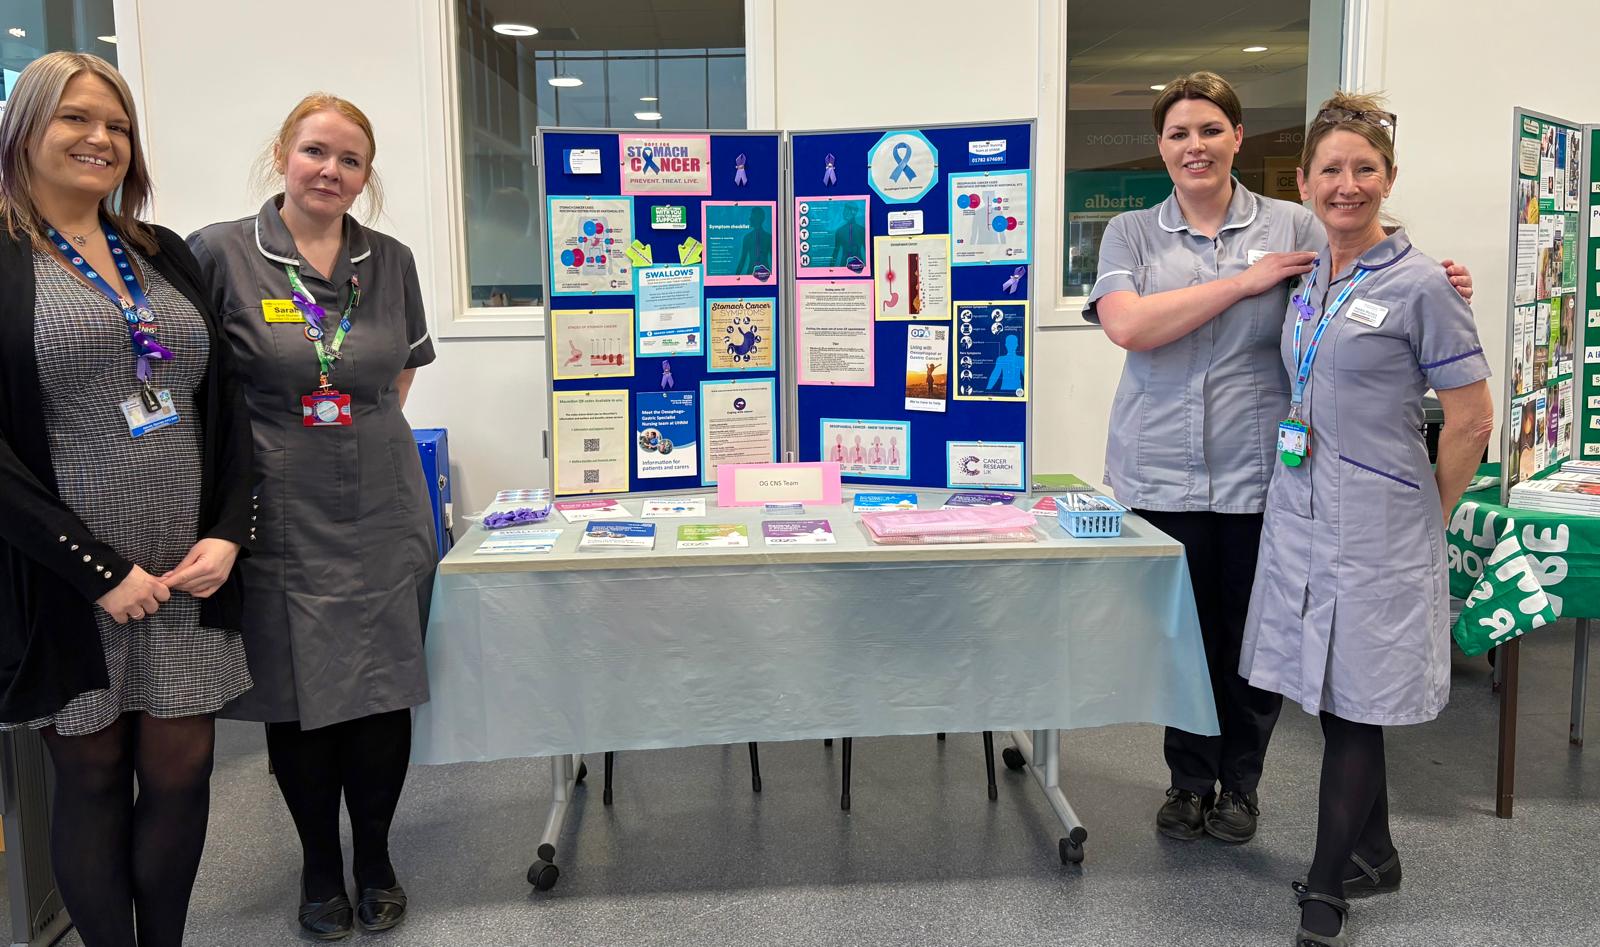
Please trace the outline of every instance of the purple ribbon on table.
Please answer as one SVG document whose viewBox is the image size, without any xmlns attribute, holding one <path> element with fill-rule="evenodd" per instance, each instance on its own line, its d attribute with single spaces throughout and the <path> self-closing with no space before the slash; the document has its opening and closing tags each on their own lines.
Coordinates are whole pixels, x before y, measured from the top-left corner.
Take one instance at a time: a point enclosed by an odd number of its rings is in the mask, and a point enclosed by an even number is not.
<svg viewBox="0 0 1600 947">
<path fill-rule="evenodd" d="M 837 179 L 835 171 L 835 155 L 829 152 L 825 157 L 825 169 L 822 181 L 825 186 L 831 186 L 837 184 Z"/>
<path fill-rule="evenodd" d="M 1018 266 L 1014 270 L 1011 276 L 1003 282 L 1003 290 L 1009 294 L 1015 294 L 1018 288 L 1021 279 L 1026 273 L 1026 266 Z"/>
<path fill-rule="evenodd" d="M 543 521 L 549 516 L 550 506 L 539 509 L 524 507 L 509 511 L 490 513 L 484 517 L 483 524 L 486 529 L 496 529 L 511 526 Z"/>
<path fill-rule="evenodd" d="M 735 186 L 746 186 L 748 182 L 746 167 L 747 158 L 745 154 L 741 153 L 735 158 L 735 167 L 734 182 Z"/>
</svg>

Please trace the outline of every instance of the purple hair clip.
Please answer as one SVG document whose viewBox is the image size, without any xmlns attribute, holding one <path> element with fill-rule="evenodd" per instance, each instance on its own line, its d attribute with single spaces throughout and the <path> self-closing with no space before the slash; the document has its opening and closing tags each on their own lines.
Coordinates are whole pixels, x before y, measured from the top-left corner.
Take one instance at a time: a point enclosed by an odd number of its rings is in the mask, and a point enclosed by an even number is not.
<svg viewBox="0 0 1600 947">
<path fill-rule="evenodd" d="M 735 165 L 734 184 L 741 187 L 748 185 L 748 179 L 746 171 L 747 156 L 742 153 L 735 158 Z"/>
<path fill-rule="evenodd" d="M 825 169 L 822 181 L 825 186 L 832 186 L 837 183 L 837 179 L 835 171 L 835 155 L 829 152 L 825 157 Z"/>
<path fill-rule="evenodd" d="M 1009 294 L 1015 294 L 1018 288 L 1021 279 L 1026 273 L 1026 266 L 1018 266 L 1014 270 L 1011 276 L 1003 282 L 1003 290 Z"/>
<path fill-rule="evenodd" d="M 483 520 L 483 526 L 488 529 L 497 529 L 512 526 L 544 521 L 549 515 L 551 507 L 547 506 L 539 509 L 523 507 L 512 510 L 487 514 Z"/>
<path fill-rule="evenodd" d="M 295 306 L 312 326 L 320 329 L 322 320 L 326 315 L 326 310 L 299 291 L 293 291 L 292 300 Z"/>
</svg>

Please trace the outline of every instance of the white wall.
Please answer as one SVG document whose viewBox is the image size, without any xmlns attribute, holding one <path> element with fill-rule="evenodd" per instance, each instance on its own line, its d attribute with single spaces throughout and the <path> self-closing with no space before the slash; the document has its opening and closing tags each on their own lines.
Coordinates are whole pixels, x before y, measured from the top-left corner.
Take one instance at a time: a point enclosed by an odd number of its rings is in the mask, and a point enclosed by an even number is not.
<svg viewBox="0 0 1600 947">
<path fill-rule="evenodd" d="M 200 0 L 118 0 L 119 28 L 142 109 L 158 191 L 157 219 L 181 231 L 255 211 L 245 182 L 250 164 L 288 108 L 306 91 L 325 88 L 357 101 L 374 119 L 390 207 L 378 226 L 412 246 L 435 321 L 456 304 L 458 238 L 443 158 L 459 139 L 449 104 L 442 24 L 453 5 L 447 0 L 277 0 L 267 17 L 260 6 Z M 1350 0 L 1369 9 L 1360 73 L 1367 87 L 1387 90 L 1399 115 L 1402 176 L 1393 202 L 1423 250 L 1464 260 L 1476 274 L 1480 325 L 1495 365 L 1503 359 L 1511 107 L 1518 104 L 1578 119 L 1600 120 L 1592 83 L 1551 81 L 1553 68 L 1581 69 L 1600 26 L 1600 6 L 1587 0 L 1532 0 L 1515 12 L 1501 0 Z M 989 0 L 981 5 L 986 29 L 1000 23 L 1021 40 L 1015 54 L 974 63 L 970 0 L 918 0 L 915 17 L 903 16 L 902 5 L 848 0 L 746 0 L 756 30 L 751 52 L 771 50 L 770 62 L 751 61 L 756 87 L 750 115 L 778 127 L 834 127 L 1039 117 L 1036 314 L 1042 324 L 1058 321 L 1050 288 L 1058 280 L 1061 44 L 1061 0 Z M 543 341 L 530 338 L 437 338 L 439 362 L 420 373 L 407 414 L 414 425 L 450 428 L 459 509 L 476 509 L 500 486 L 543 484 L 548 476 L 540 445 L 546 419 Z M 1096 329 L 1043 329 L 1036 351 L 1035 468 L 1099 476 L 1112 394 L 1123 358 Z M 1537 69 L 1505 52 L 1504 38 L 1533 23 L 1562 25 L 1541 32 Z M 285 39 L 283 23 L 316 24 Z"/>
</svg>

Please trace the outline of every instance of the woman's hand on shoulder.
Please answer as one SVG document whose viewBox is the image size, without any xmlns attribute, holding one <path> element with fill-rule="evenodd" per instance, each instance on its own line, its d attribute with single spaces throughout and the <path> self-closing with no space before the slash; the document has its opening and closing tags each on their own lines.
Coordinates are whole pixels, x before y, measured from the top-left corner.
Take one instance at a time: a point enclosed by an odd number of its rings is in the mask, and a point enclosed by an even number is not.
<svg viewBox="0 0 1600 947">
<path fill-rule="evenodd" d="M 1268 291 L 1279 284 L 1310 272 L 1317 254 L 1309 251 L 1270 252 L 1243 272 L 1231 278 L 1240 288 L 1244 297 L 1252 297 Z"/>
<path fill-rule="evenodd" d="M 1473 296 L 1473 282 L 1470 272 L 1464 265 L 1457 263 L 1450 259 L 1444 259 L 1441 263 L 1451 284 L 1461 296 L 1464 301 L 1470 304 Z"/>
</svg>

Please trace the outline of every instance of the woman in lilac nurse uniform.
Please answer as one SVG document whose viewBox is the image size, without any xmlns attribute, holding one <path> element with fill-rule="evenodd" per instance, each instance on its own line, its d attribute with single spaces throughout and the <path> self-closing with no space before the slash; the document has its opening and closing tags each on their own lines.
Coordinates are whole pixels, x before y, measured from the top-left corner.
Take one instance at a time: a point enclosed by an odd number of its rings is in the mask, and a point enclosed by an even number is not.
<svg viewBox="0 0 1600 947">
<path fill-rule="evenodd" d="M 1391 115 L 1374 97 L 1339 94 L 1325 103 L 1307 133 L 1299 171 L 1300 189 L 1327 230 L 1328 243 L 1289 309 L 1280 348 L 1300 405 L 1290 413 L 1309 427 L 1309 456 L 1289 452 L 1274 465 L 1239 671 L 1254 687 L 1286 696 L 1319 717 L 1326 740 L 1320 788 L 1317 841 L 1308 880 L 1295 886 L 1303 908 L 1298 947 L 1343 946 L 1347 893 L 1393 890 L 1400 883 L 1400 863 L 1389 829 L 1382 727 L 1431 721 L 1449 698 L 1450 642 L 1444 562 L 1444 518 L 1469 483 L 1493 428 L 1489 370 L 1471 313 L 1437 264 L 1414 247 L 1403 230 L 1388 235 L 1380 222 L 1381 207 L 1396 179 Z M 1434 469 L 1420 433 L 1423 394 L 1434 389 L 1446 414 Z M 1306 370 L 1307 351 L 1321 335 Z"/>
</svg>

